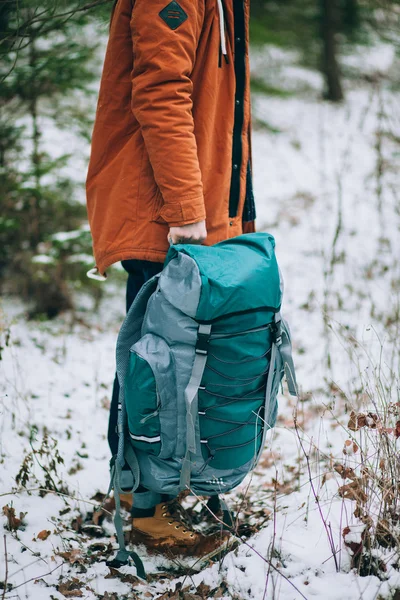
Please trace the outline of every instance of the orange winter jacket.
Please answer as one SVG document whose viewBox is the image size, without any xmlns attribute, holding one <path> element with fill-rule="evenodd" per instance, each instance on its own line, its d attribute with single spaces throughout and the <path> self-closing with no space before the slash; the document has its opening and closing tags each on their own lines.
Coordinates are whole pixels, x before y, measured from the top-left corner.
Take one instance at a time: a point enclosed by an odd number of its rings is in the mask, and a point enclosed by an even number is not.
<svg viewBox="0 0 400 600">
<path fill-rule="evenodd" d="M 88 213 L 92 234 L 97 269 L 102 275 L 112 263 L 129 258 L 163 262 L 168 248 L 168 227 L 194 223 L 205 219 L 208 233 L 206 244 L 212 244 L 254 229 L 254 212 L 249 155 L 250 119 L 248 40 L 249 0 L 118 0 L 113 14 L 101 81 L 86 183 Z"/>
</svg>

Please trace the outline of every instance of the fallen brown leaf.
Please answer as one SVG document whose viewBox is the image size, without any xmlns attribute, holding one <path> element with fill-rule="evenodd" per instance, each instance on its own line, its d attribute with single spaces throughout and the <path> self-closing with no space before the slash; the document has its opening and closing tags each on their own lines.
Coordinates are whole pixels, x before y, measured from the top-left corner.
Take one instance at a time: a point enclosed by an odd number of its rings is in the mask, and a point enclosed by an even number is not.
<svg viewBox="0 0 400 600">
<path fill-rule="evenodd" d="M 37 539 L 44 541 L 51 535 L 51 531 L 47 530 L 41 530 L 37 536 Z"/>
<path fill-rule="evenodd" d="M 79 514 L 79 516 L 74 518 L 71 522 L 71 526 L 76 532 L 80 532 L 81 530 L 82 525 L 83 521 L 82 517 Z"/>
<path fill-rule="evenodd" d="M 219 587 L 214 593 L 213 596 L 213 598 L 221 598 L 225 596 L 226 596 L 228 589 L 226 583 L 222 581 Z"/>
<path fill-rule="evenodd" d="M 134 575 L 121 573 L 118 569 L 115 569 L 111 567 L 109 567 L 109 572 L 105 577 L 105 579 L 108 579 L 117 578 L 124 583 L 128 583 L 132 585 L 136 585 L 140 583 L 140 579 Z"/>
<path fill-rule="evenodd" d="M 59 552 L 58 555 L 71 564 L 79 563 L 83 565 L 84 559 L 80 549 L 72 549 L 72 550 L 64 552 Z"/>
<path fill-rule="evenodd" d="M 57 587 L 58 591 L 67 598 L 72 597 L 82 597 L 83 595 L 81 588 L 84 584 L 74 577 L 70 580 L 62 583 Z"/>
<path fill-rule="evenodd" d="M 210 590 L 211 590 L 210 586 L 206 584 L 203 582 L 202 582 L 197 586 L 196 591 L 204 600 L 206 600 L 210 595 Z"/>
<path fill-rule="evenodd" d="M 27 513 L 19 512 L 19 519 L 15 513 L 15 509 L 11 506 L 5 505 L 2 510 L 7 519 L 7 528 L 11 531 L 17 531 L 21 527 L 23 520 Z"/>
<path fill-rule="evenodd" d="M 281 456 L 277 453 L 272 451 L 265 451 L 261 456 L 261 458 L 258 464 L 258 468 L 259 467 L 262 469 L 266 469 L 272 467 L 277 461 L 280 457 Z"/>
</svg>

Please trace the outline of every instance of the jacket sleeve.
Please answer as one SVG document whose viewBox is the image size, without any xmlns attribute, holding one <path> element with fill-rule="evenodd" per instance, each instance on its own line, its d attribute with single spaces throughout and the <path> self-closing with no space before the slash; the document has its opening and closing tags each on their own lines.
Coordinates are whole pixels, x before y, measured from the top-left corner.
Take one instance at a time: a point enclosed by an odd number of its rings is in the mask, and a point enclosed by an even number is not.
<svg viewBox="0 0 400 600">
<path fill-rule="evenodd" d="M 132 93 L 131 107 L 134 115 L 139 123 L 157 184 L 160 189 L 164 202 L 160 215 L 171 227 L 194 223 L 205 219 L 205 211 L 202 182 L 198 158 L 192 111 L 192 84 L 191 75 L 194 65 L 197 45 L 202 25 L 204 6 L 203 0 L 179 0 L 179 7 L 174 3 L 171 8 L 178 11 L 178 20 L 183 22 L 176 27 L 176 11 L 167 16 L 174 29 L 158 14 L 168 5 L 168 0 L 135 0 L 131 17 L 131 28 L 133 48 Z"/>
</svg>

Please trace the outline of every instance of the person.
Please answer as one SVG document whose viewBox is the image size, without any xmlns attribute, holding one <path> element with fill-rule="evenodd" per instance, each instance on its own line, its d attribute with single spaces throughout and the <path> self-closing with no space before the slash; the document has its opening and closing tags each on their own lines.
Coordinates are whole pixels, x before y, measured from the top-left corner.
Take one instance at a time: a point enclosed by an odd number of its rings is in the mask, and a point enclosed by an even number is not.
<svg viewBox="0 0 400 600">
<path fill-rule="evenodd" d="M 161 270 L 170 243 L 211 244 L 254 230 L 255 211 L 252 184 L 250 135 L 249 0 L 117 0 L 114 4 L 98 99 L 86 185 L 88 214 L 92 234 L 97 276 L 105 277 L 106 269 L 119 260 L 128 273 L 127 290 L 127 310 L 144 282 Z M 182 515 L 172 500 L 140 487 L 132 497 L 120 497 L 131 510 L 134 536 L 151 550 L 169 549 L 174 552 L 203 556 L 224 543 L 224 536 L 207 536 L 194 531 L 182 521 Z M 118 441 L 116 429 L 119 380 L 115 379 L 110 412 L 108 439 L 112 455 L 116 454 Z"/>
</svg>

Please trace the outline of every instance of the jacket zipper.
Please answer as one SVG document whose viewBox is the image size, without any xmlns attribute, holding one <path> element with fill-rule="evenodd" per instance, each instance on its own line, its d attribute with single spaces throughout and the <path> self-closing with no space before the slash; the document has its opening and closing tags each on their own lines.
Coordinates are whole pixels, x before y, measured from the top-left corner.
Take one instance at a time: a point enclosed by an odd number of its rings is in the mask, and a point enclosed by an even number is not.
<svg viewBox="0 0 400 600">
<path fill-rule="evenodd" d="M 235 98 L 234 127 L 233 132 L 232 155 L 232 166 L 231 181 L 229 201 L 229 217 L 233 218 L 237 216 L 240 197 L 240 179 L 242 163 L 242 133 L 244 118 L 244 98 L 246 78 L 245 50 L 246 46 L 244 0 L 233 0 L 234 14 L 234 37 L 235 41 L 234 46 L 235 51 L 234 58 L 234 65 L 236 85 Z"/>
</svg>

